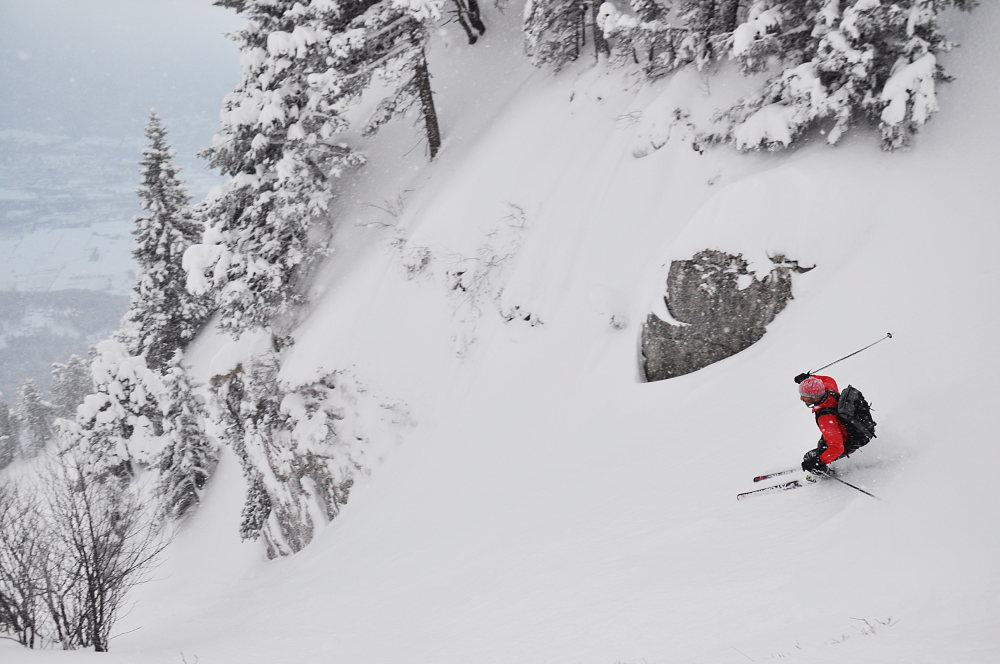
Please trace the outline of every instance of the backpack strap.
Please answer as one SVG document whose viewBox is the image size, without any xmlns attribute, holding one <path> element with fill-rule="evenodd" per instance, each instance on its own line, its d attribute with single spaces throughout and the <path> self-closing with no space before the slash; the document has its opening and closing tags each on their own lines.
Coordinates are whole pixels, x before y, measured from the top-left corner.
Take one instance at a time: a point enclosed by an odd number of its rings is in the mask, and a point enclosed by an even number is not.
<svg viewBox="0 0 1000 664">
<path fill-rule="evenodd" d="M 859 446 L 855 445 L 851 442 L 853 437 L 852 432 L 852 427 L 841 417 L 837 406 L 827 407 L 818 409 L 815 413 L 816 422 L 818 426 L 820 416 L 829 414 L 834 416 L 844 429 L 846 434 L 844 442 L 844 451 L 842 457 L 847 457 L 852 453 L 857 450 Z M 834 392 L 833 394 L 837 400 L 839 407 L 840 394 Z"/>
<path fill-rule="evenodd" d="M 814 414 L 818 425 L 819 416 L 828 414 L 835 416 L 843 425 L 843 420 L 840 418 L 837 406 L 839 406 L 840 394 L 836 392 L 828 392 L 837 400 L 837 404 L 838 405 L 825 407 L 818 409 Z"/>
<path fill-rule="evenodd" d="M 817 421 L 818 422 L 820 416 L 828 414 L 837 417 L 838 421 L 840 419 L 837 408 L 833 407 L 826 407 L 817 410 L 814 414 Z"/>
</svg>

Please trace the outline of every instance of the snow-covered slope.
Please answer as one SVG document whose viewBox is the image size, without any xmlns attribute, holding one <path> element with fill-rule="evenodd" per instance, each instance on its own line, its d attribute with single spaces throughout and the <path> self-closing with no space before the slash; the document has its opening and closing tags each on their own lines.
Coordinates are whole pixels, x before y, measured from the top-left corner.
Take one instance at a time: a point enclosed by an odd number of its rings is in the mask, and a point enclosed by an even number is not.
<svg viewBox="0 0 1000 664">
<path fill-rule="evenodd" d="M 683 74 L 649 89 L 625 83 L 619 75 L 579 68 L 554 77 L 507 55 L 518 36 L 494 30 L 480 47 L 439 46 L 439 53 L 469 63 L 463 79 L 435 78 L 450 138 L 436 163 L 421 170 L 419 149 L 380 147 L 345 210 L 336 253 L 318 285 L 315 310 L 300 329 L 282 373 L 299 381 L 325 370 L 349 369 L 376 394 L 405 401 L 415 422 L 354 491 L 350 505 L 305 551 L 291 558 L 265 563 L 260 546 L 236 541 L 242 483 L 236 462 L 225 460 L 201 510 L 187 523 L 155 581 L 143 587 L 122 635 L 102 662 L 547 663 L 907 662 L 983 664 L 1000 660 L 1000 536 L 990 474 L 997 461 L 990 408 L 997 395 L 995 350 L 998 227 L 992 203 L 999 132 L 994 117 L 999 49 L 990 29 L 1000 24 L 1000 6 L 985 2 L 974 15 L 956 18 L 956 38 L 965 45 L 947 60 L 958 80 L 943 90 L 941 111 L 909 153 L 888 155 L 861 131 L 834 150 L 814 142 L 787 154 L 736 155 L 725 149 L 694 152 L 685 125 L 664 123 L 673 107 L 688 107 L 695 118 L 722 97 L 738 94 L 739 80 Z M 646 314 L 658 307 L 668 263 L 706 247 L 738 252 L 762 267 L 768 253 L 781 253 L 818 268 L 797 278 L 794 299 L 754 347 L 694 374 L 649 385 L 638 380 L 637 337 Z M 815 424 L 798 402 L 792 378 L 875 340 L 889 329 L 896 337 L 830 370 L 841 383 L 861 386 L 875 405 L 880 437 L 846 463 L 849 480 L 880 495 L 880 502 L 834 482 L 739 503 L 734 499 L 756 473 L 794 465 L 816 439 Z M 235 349 L 213 334 L 199 341 L 193 357 L 204 374 Z M 88 654 L 30 653 L 2 646 L 4 662 L 86 659 Z"/>
</svg>

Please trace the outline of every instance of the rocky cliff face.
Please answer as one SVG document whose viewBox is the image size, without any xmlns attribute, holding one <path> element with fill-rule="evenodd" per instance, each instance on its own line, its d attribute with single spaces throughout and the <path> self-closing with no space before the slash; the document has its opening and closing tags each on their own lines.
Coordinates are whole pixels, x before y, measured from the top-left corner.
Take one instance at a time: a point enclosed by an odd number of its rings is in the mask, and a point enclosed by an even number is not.
<svg viewBox="0 0 1000 664">
<path fill-rule="evenodd" d="M 759 280 L 748 268 L 748 264 L 741 255 L 733 255 L 714 250 L 703 250 L 689 260 L 673 261 L 668 274 L 665 298 L 667 310 L 676 323 L 663 321 L 653 313 L 649 315 L 642 331 L 642 350 L 645 374 L 648 381 L 662 380 L 690 373 L 741 351 L 759 340 L 763 335 L 767 326 L 792 298 L 792 274 L 810 270 L 780 255 L 770 258 L 775 266 L 765 278 Z"/>
</svg>

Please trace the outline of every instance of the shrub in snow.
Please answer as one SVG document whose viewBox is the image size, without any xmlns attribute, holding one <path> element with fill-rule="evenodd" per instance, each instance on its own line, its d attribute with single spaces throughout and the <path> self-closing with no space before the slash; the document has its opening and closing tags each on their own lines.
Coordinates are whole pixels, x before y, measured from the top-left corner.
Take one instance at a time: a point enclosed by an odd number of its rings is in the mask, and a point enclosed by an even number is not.
<svg viewBox="0 0 1000 664">
<path fill-rule="evenodd" d="M 747 262 L 739 255 L 731 255 L 717 250 L 704 250 L 689 260 L 671 262 L 664 302 L 672 322 L 665 321 L 655 314 L 649 315 L 642 331 L 642 349 L 645 375 L 648 381 L 662 380 L 690 373 L 741 351 L 759 340 L 763 335 L 767 326 L 792 298 L 792 274 L 809 270 L 781 256 L 772 257 L 774 268 L 764 278 L 758 278 L 749 271 Z"/>
<path fill-rule="evenodd" d="M 506 220 L 491 231 L 472 257 L 459 256 L 452 259 L 451 266 L 444 274 L 446 287 L 451 299 L 453 314 L 460 328 L 452 340 L 455 351 L 460 357 L 476 342 L 478 324 L 485 312 L 491 309 L 497 312 L 507 321 L 524 320 L 538 324 L 538 319 L 515 303 L 504 304 L 502 299 L 507 268 L 522 247 L 525 222 L 524 210 L 511 203 L 511 211 Z"/>
<path fill-rule="evenodd" d="M 401 265 L 405 274 L 408 279 L 413 279 L 426 272 L 426 270 L 432 265 L 433 255 L 429 247 L 423 246 L 411 246 L 408 240 L 400 235 L 396 235 L 390 242 L 390 245 L 398 251 L 400 255 Z"/>
<path fill-rule="evenodd" d="M 0 486 L 0 632 L 27 647 L 58 645 L 65 649 L 91 648 L 100 653 L 109 649 L 111 635 L 129 592 L 147 576 L 168 541 L 154 527 L 148 511 L 127 483 L 111 477 L 100 480 L 85 472 L 70 454 L 42 475 L 39 485 L 27 492 L 9 484 Z"/>
<path fill-rule="evenodd" d="M 177 350 L 186 347 L 211 313 L 206 297 L 193 295 L 185 289 L 186 276 L 182 264 L 183 253 L 201 237 L 201 228 L 189 208 L 190 199 L 179 179 L 172 161 L 174 153 L 167 144 L 165 128 L 155 112 L 151 112 L 146 132 L 150 145 L 143 151 L 142 170 L 142 184 L 138 191 L 141 204 L 147 215 L 135 218 L 133 255 L 138 268 L 138 276 L 133 291 L 130 306 L 119 335 L 133 355 L 142 355 L 153 369 L 162 369 Z"/>
<path fill-rule="evenodd" d="M 45 600 L 42 592 L 44 575 L 42 564 L 47 555 L 43 547 L 42 529 L 36 497 L 20 490 L 12 483 L 0 484 L 0 638 L 10 639 L 28 648 L 34 648 L 45 636 Z"/>
</svg>

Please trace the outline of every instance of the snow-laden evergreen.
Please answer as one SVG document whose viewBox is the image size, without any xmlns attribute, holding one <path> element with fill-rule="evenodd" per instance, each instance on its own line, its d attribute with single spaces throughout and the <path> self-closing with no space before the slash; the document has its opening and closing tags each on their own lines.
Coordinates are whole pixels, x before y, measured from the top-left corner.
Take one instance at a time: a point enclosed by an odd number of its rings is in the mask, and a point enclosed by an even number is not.
<svg viewBox="0 0 1000 664">
<path fill-rule="evenodd" d="M 247 486 L 239 532 L 244 540 L 263 540 L 269 558 L 300 552 L 326 524 L 338 515 L 347 501 L 356 476 L 370 471 L 372 456 L 400 434 L 397 430 L 407 422 L 407 412 L 401 405 L 373 394 L 348 371 L 333 371 L 295 385 L 279 379 L 280 359 L 274 352 L 264 352 L 224 376 L 214 377 L 215 418 L 219 419 L 222 442 L 237 454 Z"/>
<path fill-rule="evenodd" d="M 247 27 L 238 33 L 244 82 L 225 99 L 222 130 L 207 153 L 211 164 L 233 178 L 208 200 L 204 213 L 208 224 L 201 242 L 188 252 L 186 267 L 192 292 L 212 295 L 220 311 L 219 324 L 234 333 L 273 326 L 280 332 L 293 326 L 299 305 L 304 304 L 303 282 L 318 259 L 327 252 L 326 240 L 339 215 L 331 206 L 339 191 L 338 178 L 365 163 L 364 154 L 347 140 L 348 112 L 378 79 L 387 93 L 363 128 L 367 135 L 416 105 L 431 158 L 437 153 L 441 140 L 425 54 L 429 23 L 441 17 L 440 0 L 421 0 L 344 3 L 329 0 L 304 4 L 289 1 L 221 0 L 217 4 L 233 8 L 249 19 Z"/>
<path fill-rule="evenodd" d="M 354 75 L 362 77 L 362 87 L 367 88 L 371 86 L 373 78 L 387 87 L 388 92 L 379 103 L 363 129 L 363 134 L 369 136 L 395 117 L 402 115 L 415 106 L 418 110 L 423 133 L 428 145 L 429 156 L 434 159 L 441 146 L 441 135 L 426 57 L 426 52 L 429 35 L 428 24 L 441 18 L 442 10 L 440 0 L 401 1 L 384 1 L 373 6 L 368 12 L 352 22 L 345 33 L 352 42 L 357 39 L 355 32 L 362 28 L 366 37 L 362 42 L 364 58 L 360 58 L 359 71 Z"/>
<path fill-rule="evenodd" d="M 773 70 L 775 60 L 781 63 L 782 72 L 769 78 L 761 88 L 724 114 L 725 128 L 713 137 L 733 141 L 740 149 L 787 147 L 807 129 L 821 124 L 828 142 L 835 145 L 858 119 L 868 119 L 878 127 L 885 149 L 903 148 L 938 109 L 937 82 L 947 77 L 938 62 L 941 53 L 951 47 L 939 27 L 939 14 L 953 5 L 971 9 L 975 2 L 931 0 L 881 3 L 869 0 L 806 2 L 795 0 L 757 0 L 751 4 L 745 21 L 733 32 L 731 53 L 747 73 Z"/>
<path fill-rule="evenodd" d="M 133 355 L 142 355 L 150 367 L 161 370 L 178 350 L 182 350 L 194 337 L 210 313 L 206 298 L 190 294 L 186 288 L 186 276 L 182 266 L 183 253 L 201 237 L 201 229 L 190 208 L 190 198 L 180 180 L 173 162 L 174 152 L 167 143 L 166 129 L 154 110 L 150 115 L 146 129 L 148 147 L 144 149 L 141 164 L 142 183 L 138 191 L 140 202 L 147 215 L 135 218 L 135 246 L 133 252 L 138 271 L 129 309 L 119 334 Z"/>
<path fill-rule="evenodd" d="M 1 469 L 11 464 L 17 456 L 19 449 L 19 439 L 17 421 L 11 411 L 9 403 L 0 394 L 0 469 Z"/>
<path fill-rule="evenodd" d="M 64 363 L 54 363 L 51 372 L 52 379 L 50 391 L 50 399 L 55 417 L 63 418 L 72 417 L 83 400 L 85 396 L 93 392 L 93 384 L 89 364 L 86 360 L 77 355 L 73 355 Z"/>
<path fill-rule="evenodd" d="M 223 126 L 208 154 L 211 164 L 233 178 L 209 200 L 204 212 L 208 224 L 201 242 L 186 255 L 191 291 L 211 294 L 218 307 L 221 325 L 235 331 L 270 325 L 274 319 L 291 311 L 301 301 L 300 278 L 324 252 L 324 245 L 311 237 L 335 195 L 335 181 L 342 173 L 363 164 L 363 157 L 337 138 L 346 128 L 343 104 L 352 89 L 350 80 L 322 76 L 328 58 L 336 57 L 330 26 L 343 25 L 341 6 L 334 2 L 311 3 L 308 7 L 288 0 L 229 0 L 217 3 L 235 9 L 248 19 L 248 25 L 236 35 L 241 49 L 243 81 L 224 101 Z"/>
<path fill-rule="evenodd" d="M 535 63 L 542 65 L 549 64 L 557 71 L 580 56 L 583 41 L 584 17 L 583 3 L 572 0 L 529 0 L 525 5 L 524 14 L 525 36 L 525 49 Z"/>
<path fill-rule="evenodd" d="M 754 0 L 745 6 L 732 0 L 634 1 L 625 6 L 612 0 L 603 3 L 595 18 L 588 13 L 593 4 L 554 0 L 529 0 L 525 5 L 524 26 L 527 51 L 535 64 L 559 70 L 582 56 L 585 45 L 592 42 L 596 58 L 609 54 L 612 63 L 625 68 L 636 64 L 648 78 L 660 77 L 680 66 L 692 64 L 706 71 L 734 59 L 747 76 L 767 74 L 748 95 L 719 113 L 716 126 L 705 130 L 701 142 L 727 142 L 742 150 L 787 148 L 818 126 L 830 144 L 836 144 L 853 125 L 866 121 L 878 127 L 885 150 L 903 148 L 938 109 L 937 84 L 948 76 L 937 60 L 952 47 L 940 27 L 940 14 L 950 8 L 973 9 L 976 0 L 903 0 L 898 2 L 823 0 Z"/>
<path fill-rule="evenodd" d="M 207 415 L 203 398 L 198 392 L 183 361 L 183 355 L 178 352 L 166 367 L 162 377 L 163 393 L 161 401 L 163 450 L 155 463 L 159 476 L 157 494 L 163 506 L 162 510 L 169 517 L 175 519 L 181 518 L 198 505 L 206 485 L 215 470 L 218 460 L 218 444 L 207 433 Z"/>
<path fill-rule="evenodd" d="M 161 426 L 160 399 L 164 389 L 159 374 L 148 367 L 143 357 L 131 355 L 125 345 L 117 341 L 107 340 L 95 346 L 96 354 L 90 366 L 95 391 L 87 396 L 78 408 L 74 420 L 62 421 L 61 437 L 64 449 L 73 451 L 84 465 L 84 470 L 97 477 L 110 474 L 119 477 L 132 477 L 142 468 L 151 465 L 161 451 L 162 441 L 159 437 Z"/>
<path fill-rule="evenodd" d="M 16 411 L 16 416 L 19 426 L 20 453 L 25 457 L 31 457 L 37 455 L 47 444 L 53 433 L 53 409 L 51 404 L 45 399 L 33 380 L 24 381 L 18 392 Z"/>
</svg>

